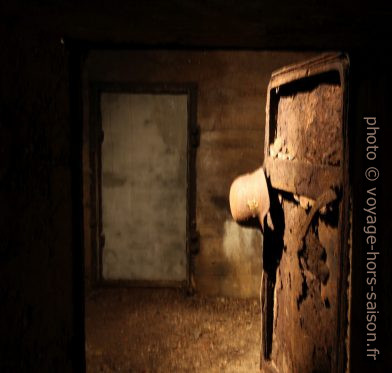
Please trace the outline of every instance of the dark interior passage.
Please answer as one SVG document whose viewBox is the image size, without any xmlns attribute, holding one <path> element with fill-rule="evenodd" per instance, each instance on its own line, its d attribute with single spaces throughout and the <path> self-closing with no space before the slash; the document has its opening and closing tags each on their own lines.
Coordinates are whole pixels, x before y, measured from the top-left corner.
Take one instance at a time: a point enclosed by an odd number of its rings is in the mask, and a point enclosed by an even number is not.
<svg viewBox="0 0 392 373">
<path fill-rule="evenodd" d="M 91 264 L 90 252 L 83 253 L 83 219 L 82 192 L 82 142 L 87 140 L 82 130 L 81 70 L 88 51 L 97 47 L 117 49 L 140 48 L 147 52 L 155 48 L 199 51 L 204 59 L 183 58 L 181 65 L 195 68 L 212 59 L 207 50 L 275 50 L 278 54 L 284 50 L 344 50 L 350 53 L 350 134 L 353 193 L 353 300 L 350 355 L 352 372 L 368 371 L 383 372 L 392 371 L 389 353 L 392 349 L 391 296 L 391 241 L 392 179 L 389 154 L 392 124 L 390 107 L 392 79 L 390 64 L 391 12 L 389 5 L 373 1 L 362 6 L 357 2 L 262 2 L 258 1 L 232 2 L 217 0 L 209 2 L 192 1 L 111 2 L 99 0 L 94 2 L 44 1 L 24 2 L 15 0 L 0 5 L 0 97 L 0 202 L 1 207 L 0 280 L 0 372 L 85 372 L 85 356 L 84 267 Z M 259 166 L 262 160 L 258 153 L 264 139 L 255 117 L 264 118 L 263 86 L 259 86 L 247 96 L 237 83 L 244 84 L 246 89 L 257 81 L 252 71 L 260 71 L 260 64 L 243 57 L 237 60 L 236 69 L 229 68 L 226 63 L 234 59 L 218 52 L 214 59 L 216 63 L 204 76 L 199 88 L 212 94 L 199 114 L 199 126 L 204 126 L 199 161 L 199 179 L 208 181 L 200 186 L 199 206 L 203 206 L 198 225 L 205 238 L 196 264 L 199 288 L 214 295 L 235 293 L 247 296 L 258 293 L 260 263 L 241 256 L 234 266 L 229 265 L 239 241 L 248 243 L 243 247 L 249 248 L 261 240 L 234 226 L 233 222 L 222 225 L 228 215 L 224 197 L 234 176 Z M 377 188 L 378 208 L 378 287 L 377 299 L 380 310 L 377 344 L 383 352 L 378 361 L 370 361 L 363 352 L 366 348 L 366 261 L 363 222 L 365 218 L 362 208 L 366 196 L 363 175 L 367 166 L 364 151 L 366 140 L 362 117 L 374 114 L 380 127 L 376 165 L 383 171 Z M 155 56 L 168 76 L 154 75 L 153 57 L 149 64 L 134 60 L 135 64 L 143 67 L 150 80 L 193 80 L 191 72 L 182 76 L 169 58 Z M 289 55 L 284 62 L 274 58 L 268 71 L 291 62 Z M 226 80 L 225 90 L 214 90 L 220 79 Z M 227 239 L 235 232 L 240 241 Z M 224 109 L 217 106 L 217 101 L 225 102 Z M 219 252 L 217 258 L 211 255 L 217 247 Z M 258 253 L 248 250 L 252 259 Z M 229 256 L 219 261 L 223 252 Z M 269 74 L 263 74 L 266 85 Z M 242 162 L 238 154 L 250 162 Z"/>
</svg>

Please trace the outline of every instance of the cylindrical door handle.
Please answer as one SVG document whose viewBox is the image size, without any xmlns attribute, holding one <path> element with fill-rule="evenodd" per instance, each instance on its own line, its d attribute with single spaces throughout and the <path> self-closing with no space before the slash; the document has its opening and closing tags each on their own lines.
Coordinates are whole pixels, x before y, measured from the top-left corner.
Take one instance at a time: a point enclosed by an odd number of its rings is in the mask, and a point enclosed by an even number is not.
<svg viewBox="0 0 392 373">
<path fill-rule="evenodd" d="M 252 217 L 257 217 L 262 225 L 263 221 L 270 207 L 270 202 L 265 174 L 262 167 L 251 173 L 250 173 L 237 177 L 232 184 L 230 190 L 230 209 L 234 220 L 239 222 L 244 221 Z"/>
</svg>

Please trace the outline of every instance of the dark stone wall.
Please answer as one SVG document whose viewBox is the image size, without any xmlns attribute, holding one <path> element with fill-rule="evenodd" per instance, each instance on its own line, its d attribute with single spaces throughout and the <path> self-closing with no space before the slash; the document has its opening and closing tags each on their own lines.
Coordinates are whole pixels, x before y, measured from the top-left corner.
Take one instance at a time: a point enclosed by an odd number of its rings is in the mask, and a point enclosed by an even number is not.
<svg viewBox="0 0 392 373">
<path fill-rule="evenodd" d="M 1 208 L 0 279 L 0 326 L 1 334 L 0 371 L 5 372 L 27 371 L 34 372 L 71 370 L 71 353 L 73 337 L 72 260 L 73 243 L 70 150 L 69 68 L 67 52 L 58 39 L 42 33 L 28 31 L 18 27 L 2 27 L 0 45 L 1 77 L 0 82 L 0 204 Z"/>
</svg>

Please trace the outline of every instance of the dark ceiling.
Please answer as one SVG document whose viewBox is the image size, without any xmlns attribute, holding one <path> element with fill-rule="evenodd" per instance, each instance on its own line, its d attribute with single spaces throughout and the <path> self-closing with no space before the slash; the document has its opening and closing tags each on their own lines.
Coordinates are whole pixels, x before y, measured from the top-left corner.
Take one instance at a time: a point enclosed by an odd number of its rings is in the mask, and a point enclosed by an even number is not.
<svg viewBox="0 0 392 373">
<path fill-rule="evenodd" d="M 94 43 L 139 45 L 149 47 L 178 47 L 287 49 L 312 49 L 369 47 L 389 42 L 389 27 L 392 10 L 374 1 L 368 2 L 365 8 L 352 0 L 344 2 L 335 0 L 322 2 L 314 0 L 294 1 L 215 0 L 205 1 L 188 0 L 112 1 L 97 0 L 92 2 L 53 0 L 55 1 L 14 1 L 2 6 L 1 12 L 4 25 L 20 25 L 40 31 Z"/>
</svg>

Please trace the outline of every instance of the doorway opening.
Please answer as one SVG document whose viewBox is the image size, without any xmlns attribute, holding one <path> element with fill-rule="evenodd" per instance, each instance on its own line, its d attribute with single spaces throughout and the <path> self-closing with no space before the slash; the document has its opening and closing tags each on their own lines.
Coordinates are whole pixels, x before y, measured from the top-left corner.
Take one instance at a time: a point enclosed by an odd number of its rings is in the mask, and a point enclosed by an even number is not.
<svg viewBox="0 0 392 373">
<path fill-rule="evenodd" d="M 299 166 L 315 175 L 322 165 L 306 163 L 283 147 L 298 143 L 290 138 L 280 145 L 267 135 L 276 133 L 274 124 L 282 124 L 282 134 L 289 124 L 288 115 L 299 106 L 309 116 L 297 120 L 309 132 L 301 138 L 320 144 L 317 134 L 325 131 L 324 121 L 329 110 L 341 119 L 344 112 L 336 105 L 316 116 L 319 105 L 334 103 L 324 91 L 330 86 L 321 82 L 321 93 L 312 86 L 294 93 L 285 91 L 286 80 L 270 90 L 271 73 L 278 68 L 291 72 L 291 63 L 297 63 L 294 73 L 307 74 L 309 62 L 299 62 L 314 56 L 315 52 L 141 50 L 90 51 L 83 74 L 84 132 L 84 208 L 86 284 L 86 357 L 88 371 L 176 371 L 180 370 L 213 371 L 217 369 L 250 372 L 260 371 L 260 359 L 276 358 L 271 348 L 262 356 L 263 337 L 271 344 L 276 338 L 270 325 L 277 324 L 282 330 L 281 346 L 286 343 L 285 327 L 298 322 L 278 316 L 284 301 L 272 302 L 282 287 L 276 255 L 265 255 L 277 248 L 258 229 L 237 225 L 230 212 L 229 199 L 230 185 L 238 175 L 252 171 L 264 163 L 268 166 L 271 191 L 277 205 L 292 203 L 301 223 L 312 211 L 302 200 L 315 204 L 324 188 L 309 196 L 309 189 L 294 191 L 276 183 L 270 162 L 295 173 Z M 297 296 L 304 287 L 304 295 L 299 298 L 302 305 L 308 288 L 299 280 L 308 268 L 299 260 L 291 260 L 297 280 L 292 289 L 289 275 L 286 298 L 297 306 Z M 261 277 L 268 270 L 273 284 L 266 303 L 259 300 Z M 339 314 L 332 301 L 341 294 L 335 287 L 333 296 L 326 296 L 324 305 L 335 318 Z M 270 95 L 282 95 L 281 112 L 270 110 Z M 274 232 L 282 239 L 288 234 L 283 225 Z M 268 335 L 261 333 L 260 318 L 267 322 Z M 196 289 L 196 296 L 186 298 L 179 288 L 186 289 L 188 294 Z M 311 176 L 302 184 L 318 183 L 320 178 Z M 292 182 L 287 171 L 279 180 L 283 183 Z M 308 246 L 320 246 L 317 236 Z M 319 270 L 327 259 L 321 254 Z M 342 96 L 333 93 L 332 97 L 339 101 Z M 306 304 L 313 304 L 311 292 Z M 309 312 L 305 318 L 316 320 Z M 273 215 L 273 227 L 279 228 Z M 143 82 L 134 81 L 136 74 Z M 285 258 L 283 245 L 280 257 Z M 339 267 L 336 260 L 330 267 Z M 339 137 L 344 135 L 339 126 Z"/>
<path fill-rule="evenodd" d="M 94 81 L 89 88 L 88 128 L 89 136 L 89 151 L 84 153 L 90 160 L 86 163 L 91 171 L 89 180 L 85 180 L 85 191 L 89 191 L 87 198 L 90 202 L 90 221 L 84 221 L 90 228 L 90 266 L 86 272 L 89 286 L 116 285 L 157 287 L 189 287 L 190 250 L 189 246 L 191 233 L 195 226 L 194 194 L 195 190 L 194 171 L 195 154 L 192 136 L 195 132 L 196 87 L 189 85 L 103 83 Z"/>
</svg>

